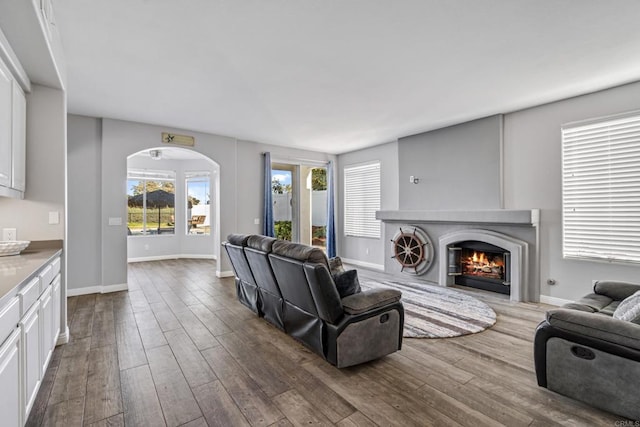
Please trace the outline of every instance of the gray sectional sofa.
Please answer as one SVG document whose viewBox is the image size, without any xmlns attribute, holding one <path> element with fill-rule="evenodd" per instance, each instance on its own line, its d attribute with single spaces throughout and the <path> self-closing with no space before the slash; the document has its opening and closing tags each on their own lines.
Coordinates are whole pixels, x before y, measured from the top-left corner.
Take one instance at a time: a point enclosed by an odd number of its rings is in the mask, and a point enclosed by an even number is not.
<svg viewBox="0 0 640 427">
<path fill-rule="evenodd" d="M 627 320 L 619 320 L 619 308 L 624 301 L 638 304 L 640 285 L 613 281 L 597 281 L 594 286 L 594 291 L 575 303 L 567 304 L 563 308 L 551 310 L 547 313 L 546 318 L 537 328 L 534 341 L 535 366 L 538 384 L 556 392 L 618 415 L 640 421 L 640 326 L 636 306 L 634 315 Z"/>
<path fill-rule="evenodd" d="M 357 278 L 352 272 L 346 272 L 340 268 L 341 263 L 334 260 L 330 262 L 320 249 L 263 236 L 231 234 L 223 244 L 231 261 L 236 277 L 236 288 L 239 301 L 264 319 L 293 337 L 332 364 L 340 368 L 367 362 L 397 351 L 401 349 L 404 314 L 400 292 L 394 289 L 361 291 L 341 296 L 334 280 L 344 277 Z"/>
</svg>

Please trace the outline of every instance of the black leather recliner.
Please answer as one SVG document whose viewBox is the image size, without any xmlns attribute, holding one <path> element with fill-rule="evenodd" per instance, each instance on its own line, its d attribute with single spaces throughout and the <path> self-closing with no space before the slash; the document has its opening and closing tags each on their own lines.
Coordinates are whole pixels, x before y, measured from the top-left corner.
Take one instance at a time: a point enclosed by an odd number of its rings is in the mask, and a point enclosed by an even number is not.
<svg viewBox="0 0 640 427">
<path fill-rule="evenodd" d="M 341 298 L 332 277 L 327 258 L 320 249 L 262 236 L 230 235 L 224 244 L 236 273 L 236 283 L 239 300 L 251 309 L 255 300 L 256 313 L 304 344 L 313 351 L 338 367 L 347 367 L 382 357 L 401 349 L 404 314 L 399 291 L 391 289 L 378 289 L 361 292 Z M 240 247 L 246 256 L 240 256 Z"/>
</svg>

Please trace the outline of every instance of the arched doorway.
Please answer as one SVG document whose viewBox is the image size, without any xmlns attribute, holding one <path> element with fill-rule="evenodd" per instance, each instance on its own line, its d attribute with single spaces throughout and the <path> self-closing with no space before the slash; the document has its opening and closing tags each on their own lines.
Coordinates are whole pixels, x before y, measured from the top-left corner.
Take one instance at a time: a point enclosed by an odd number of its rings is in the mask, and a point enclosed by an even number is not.
<svg viewBox="0 0 640 427">
<path fill-rule="evenodd" d="M 183 258 L 194 258 L 217 259 L 220 239 L 219 232 L 219 165 L 207 156 L 190 149 L 174 147 L 154 147 L 131 154 L 127 158 L 127 187 L 126 191 L 127 215 L 127 261 L 131 262 Z"/>
</svg>

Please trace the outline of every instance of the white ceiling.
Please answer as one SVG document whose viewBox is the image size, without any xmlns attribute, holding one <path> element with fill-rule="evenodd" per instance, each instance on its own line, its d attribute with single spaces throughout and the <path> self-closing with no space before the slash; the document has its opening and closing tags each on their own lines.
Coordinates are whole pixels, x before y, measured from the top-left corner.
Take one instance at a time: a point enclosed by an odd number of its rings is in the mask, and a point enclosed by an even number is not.
<svg viewBox="0 0 640 427">
<path fill-rule="evenodd" d="M 107 1 L 59 0 L 54 7 L 68 65 L 68 106 L 71 113 L 122 119 L 232 136 L 239 138 L 332 153 L 340 153 L 393 140 L 397 138 L 498 113 L 504 113 L 640 79 L 640 1 L 628 0 L 259 0 L 111 0 Z"/>
</svg>

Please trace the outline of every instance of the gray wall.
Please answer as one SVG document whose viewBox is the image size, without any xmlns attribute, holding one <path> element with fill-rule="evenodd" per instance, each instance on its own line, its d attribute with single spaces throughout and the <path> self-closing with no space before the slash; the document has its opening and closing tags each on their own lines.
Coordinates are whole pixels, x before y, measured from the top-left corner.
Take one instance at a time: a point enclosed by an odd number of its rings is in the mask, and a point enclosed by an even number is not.
<svg viewBox="0 0 640 427">
<path fill-rule="evenodd" d="M 67 281 L 69 288 L 101 286 L 101 225 L 100 221 L 101 191 L 100 179 L 102 166 L 100 161 L 102 128 L 101 120 L 77 116 L 68 115 L 68 130 L 67 160 L 69 169 L 68 192 L 68 204 L 70 208 L 68 213 L 67 254 L 68 259 L 73 261 L 68 264 Z"/>
<path fill-rule="evenodd" d="M 381 167 L 381 210 L 399 210 L 398 195 L 398 179 L 399 175 L 398 164 L 398 142 L 392 142 L 377 146 L 340 155 L 338 159 L 338 187 L 336 204 L 338 213 L 337 218 L 341 219 L 343 215 L 344 188 L 342 184 L 344 180 L 344 168 L 355 165 L 375 161 L 380 161 Z M 382 268 L 384 264 L 384 244 L 383 240 L 384 232 L 383 228 L 381 237 L 377 239 L 345 236 L 342 221 L 338 221 L 336 238 L 338 243 L 337 252 L 340 256 L 350 260 L 354 260 L 373 267 Z"/>
<path fill-rule="evenodd" d="M 501 150 L 502 116 L 491 117 L 399 139 L 398 143 L 399 175 L 399 205 L 401 210 L 491 209 L 501 208 Z M 419 184 L 411 184 L 408 178 L 412 175 L 419 178 Z"/>
<path fill-rule="evenodd" d="M 564 123 L 640 109 L 640 82 L 611 89 L 505 115 L 504 132 L 504 168 L 505 208 L 512 209 L 541 208 L 540 245 L 540 264 L 541 294 L 562 299 L 574 299 L 590 292 L 593 279 L 614 279 L 640 282 L 640 266 L 599 262 L 564 260 L 562 256 L 561 140 L 560 127 Z M 545 283 L 548 278 L 557 280 L 557 285 L 551 287 Z"/>
<path fill-rule="evenodd" d="M 127 157 L 137 152 L 159 146 L 161 132 L 170 132 L 195 136 L 196 142 L 193 149 L 219 164 L 219 188 L 212 189 L 218 196 L 215 216 L 220 219 L 219 229 L 215 234 L 213 251 L 218 257 L 217 274 L 226 274 L 231 272 L 230 264 L 219 243 L 230 233 L 259 233 L 262 229 L 262 224 L 254 224 L 254 218 L 262 219 L 262 152 L 271 151 L 273 157 L 294 162 L 299 158 L 325 162 L 336 156 L 274 146 L 227 137 L 159 126 L 108 119 L 98 119 L 74 115 L 69 121 L 71 145 L 88 144 L 94 146 L 73 154 L 78 156 L 69 167 L 69 176 L 76 180 L 88 179 L 92 175 L 99 175 L 99 181 L 92 183 L 100 194 L 100 200 L 80 201 L 76 199 L 69 203 L 69 211 L 84 210 L 92 214 L 94 223 L 99 225 L 99 248 L 94 252 L 87 251 L 76 258 L 70 258 L 68 263 L 78 270 L 74 276 L 80 281 L 68 284 L 75 293 L 82 293 L 82 288 L 92 288 L 93 282 L 83 282 L 85 257 L 94 257 L 88 265 L 99 265 L 100 275 L 99 286 L 119 286 L 127 283 L 127 254 L 126 205 L 125 201 Z M 98 152 L 100 168 L 92 170 L 84 166 L 82 156 L 91 164 Z M 81 245 L 82 233 L 73 233 L 68 240 L 69 245 Z M 123 222 L 121 226 L 108 226 L 109 217 L 121 217 Z M 96 139 L 95 122 L 103 122 L 100 138 Z M 86 271 L 90 278 L 92 272 Z"/>
<path fill-rule="evenodd" d="M 397 145 L 396 188 L 388 190 L 399 194 L 399 209 L 407 210 L 484 209 L 531 209 L 541 209 L 540 241 L 540 293 L 549 301 L 574 300 L 591 291 L 593 279 L 610 279 L 640 282 L 640 266 L 586 261 L 564 260 L 562 254 L 561 142 L 560 126 L 564 123 L 640 109 L 640 82 L 607 90 L 504 115 L 501 123 L 499 116 L 492 117 L 401 139 Z M 385 240 L 360 242 L 340 235 L 339 255 L 345 258 L 366 261 L 363 248 L 367 247 L 383 261 Z M 378 159 L 393 163 L 393 150 L 383 151 L 375 147 L 338 156 L 341 168 L 346 164 Z M 442 179 L 437 176 L 449 176 L 454 169 L 463 178 Z M 409 184 L 410 174 L 421 178 L 420 184 Z M 553 286 L 546 285 L 547 279 L 554 279 L 558 283 Z M 501 207 L 498 190 L 503 187 Z M 340 202 L 343 193 L 340 183 Z M 383 173 L 383 182 L 389 177 Z"/>
</svg>

